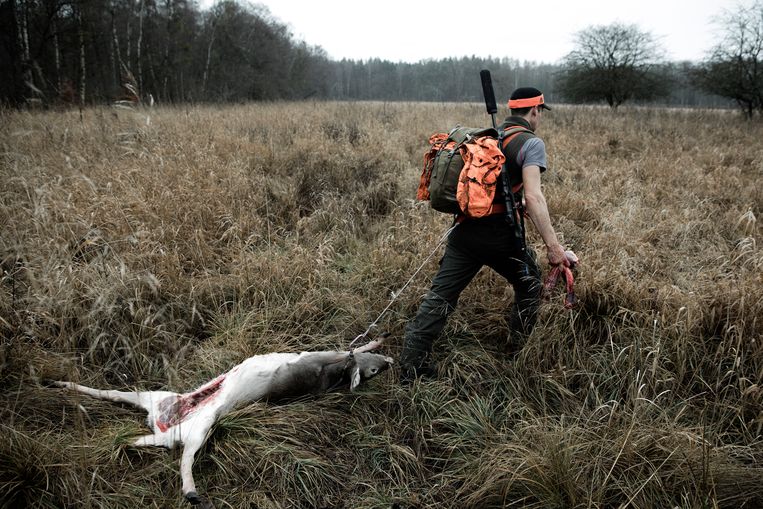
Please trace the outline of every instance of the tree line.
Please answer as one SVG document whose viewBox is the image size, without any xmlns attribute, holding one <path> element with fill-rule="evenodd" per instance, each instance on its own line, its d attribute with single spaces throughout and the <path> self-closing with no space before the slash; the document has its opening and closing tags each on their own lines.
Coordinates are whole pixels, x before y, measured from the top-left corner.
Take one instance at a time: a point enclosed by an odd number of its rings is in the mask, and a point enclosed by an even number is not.
<svg viewBox="0 0 763 509">
<path fill-rule="evenodd" d="M 683 106 L 725 106 L 735 103 L 751 117 L 755 111 L 763 111 L 763 2 L 757 0 L 747 8 L 721 17 L 725 35 L 704 62 L 666 62 L 656 38 L 635 26 L 619 24 L 589 28 L 577 34 L 576 49 L 558 64 L 523 62 L 508 58 L 476 57 L 449 58 L 408 63 L 380 60 L 331 60 L 322 48 L 295 39 L 286 25 L 274 17 L 261 5 L 222 0 L 206 11 L 191 0 L 0 0 L 0 73 L 8 78 L 0 81 L 0 101 L 9 105 L 70 103 L 75 104 L 152 101 L 167 103 L 298 99 L 442 101 L 481 101 L 480 69 L 491 69 L 496 88 L 506 94 L 516 86 L 530 84 L 545 91 L 550 102 L 605 102 L 614 108 L 629 100 Z"/>
</svg>

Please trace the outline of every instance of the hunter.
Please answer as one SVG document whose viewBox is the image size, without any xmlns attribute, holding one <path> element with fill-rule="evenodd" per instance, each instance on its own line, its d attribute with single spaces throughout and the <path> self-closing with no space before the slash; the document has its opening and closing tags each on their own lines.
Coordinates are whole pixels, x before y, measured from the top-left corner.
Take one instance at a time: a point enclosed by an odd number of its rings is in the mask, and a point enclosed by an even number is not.
<svg viewBox="0 0 763 509">
<path fill-rule="evenodd" d="M 415 317 L 406 327 L 404 346 L 401 356 L 401 381 L 408 382 L 419 376 L 436 376 L 436 368 L 431 359 L 432 345 L 444 327 L 448 317 L 455 309 L 461 293 L 485 264 L 506 279 L 513 287 L 514 299 L 509 318 L 510 329 L 506 347 L 508 351 L 521 347 L 535 325 L 542 291 L 541 274 L 534 251 L 526 245 L 524 235 L 524 215 L 530 218 L 545 244 L 549 263 L 553 266 L 561 265 L 569 266 L 564 247 L 560 243 L 552 226 L 547 204 L 541 188 L 541 174 L 548 168 L 544 141 L 534 134 L 541 122 L 543 110 L 550 110 L 540 90 L 530 87 L 522 87 L 513 92 L 508 103 L 510 114 L 498 128 L 499 132 L 512 132 L 515 136 L 506 138 L 503 148 L 516 211 L 512 226 L 507 219 L 507 201 L 502 185 L 498 185 L 490 215 L 482 218 L 467 218 L 462 214 L 455 220 L 458 224 L 450 234 L 440 267 Z"/>
</svg>

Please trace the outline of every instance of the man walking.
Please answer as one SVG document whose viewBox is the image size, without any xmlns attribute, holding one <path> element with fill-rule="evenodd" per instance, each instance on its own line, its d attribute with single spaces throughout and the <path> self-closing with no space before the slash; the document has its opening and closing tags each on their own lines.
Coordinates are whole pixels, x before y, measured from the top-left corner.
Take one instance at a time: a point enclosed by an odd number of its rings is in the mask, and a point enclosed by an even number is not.
<svg viewBox="0 0 763 509">
<path fill-rule="evenodd" d="M 540 126 L 543 110 L 549 110 L 540 91 L 531 87 L 522 87 L 513 92 L 508 103 L 510 113 L 498 131 L 520 132 L 509 138 L 503 149 L 506 160 L 506 169 L 515 203 L 519 205 L 515 218 L 516 227 L 511 227 L 506 217 L 506 201 L 502 186 L 498 186 L 491 215 L 476 219 L 460 215 L 457 220 L 459 224 L 451 233 L 437 274 L 415 317 L 406 327 L 405 339 L 401 360 L 401 380 L 409 381 L 418 376 L 431 376 L 436 373 L 431 361 L 432 344 L 445 326 L 448 316 L 455 310 L 460 294 L 483 266 L 487 265 L 504 277 L 514 288 L 514 300 L 509 317 L 510 327 L 509 342 L 514 346 L 520 346 L 532 330 L 536 321 L 542 288 L 540 271 L 533 251 L 525 246 L 523 219 L 525 213 L 529 217 L 542 238 L 547 250 L 548 261 L 552 265 L 570 265 L 552 226 L 545 198 L 541 189 L 541 174 L 547 167 L 545 145 L 533 132 Z M 522 193 L 526 204 L 522 208 Z"/>
</svg>

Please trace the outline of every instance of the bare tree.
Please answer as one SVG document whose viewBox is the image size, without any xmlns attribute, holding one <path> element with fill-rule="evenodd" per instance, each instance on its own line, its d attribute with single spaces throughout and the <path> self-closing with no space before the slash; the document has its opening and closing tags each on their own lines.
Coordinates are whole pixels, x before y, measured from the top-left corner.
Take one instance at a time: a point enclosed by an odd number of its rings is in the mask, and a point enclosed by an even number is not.
<svg viewBox="0 0 763 509">
<path fill-rule="evenodd" d="M 14 0 L 14 5 L 16 9 L 16 17 L 18 24 L 18 30 L 19 46 L 21 49 L 23 77 L 27 97 L 42 96 L 41 92 L 34 82 L 34 76 L 32 71 L 34 63 L 31 58 L 29 36 L 29 4 L 24 0 Z"/>
<path fill-rule="evenodd" d="M 84 26 L 82 16 L 83 6 L 81 0 L 77 5 L 76 17 L 79 46 L 80 67 L 79 100 L 80 108 L 86 103 L 86 81 L 87 77 L 85 37 L 84 32 Z"/>
<path fill-rule="evenodd" d="M 206 98 L 207 85 L 209 77 L 211 60 L 212 53 L 212 49 L 215 39 L 215 35 L 217 27 L 217 16 L 211 13 L 210 18 L 210 24 L 211 26 L 209 40 L 206 49 L 206 57 L 202 79 L 201 92 L 202 98 Z"/>
<path fill-rule="evenodd" d="M 739 7 L 732 12 L 726 11 L 720 18 L 719 23 L 723 33 L 721 42 L 712 49 L 709 58 L 694 74 L 699 86 L 708 92 L 734 100 L 743 111 L 747 118 L 751 118 L 756 110 L 763 114 L 763 1 L 756 0 L 747 7 Z"/>
<path fill-rule="evenodd" d="M 558 89 L 569 101 L 590 102 L 604 100 L 613 109 L 625 102 L 634 99 L 649 100 L 666 95 L 668 91 L 667 83 L 660 78 L 656 70 L 663 58 L 663 52 L 653 36 L 648 32 L 641 31 L 637 26 L 615 23 L 610 25 L 590 27 L 576 34 L 576 49 L 565 57 L 564 67 L 558 83 Z"/>
<path fill-rule="evenodd" d="M 142 60 L 142 56 L 143 36 L 145 4 L 145 0 L 139 0 L 139 31 L 136 46 L 136 54 L 138 74 L 138 82 L 139 88 L 142 92 L 144 83 Z"/>
<path fill-rule="evenodd" d="M 56 91 L 57 95 L 61 94 L 63 87 L 61 72 L 61 53 L 59 39 L 59 25 L 58 21 L 59 13 L 59 7 L 57 7 L 53 14 L 52 19 L 53 42 L 54 58 L 55 75 Z"/>
<path fill-rule="evenodd" d="M 112 78 L 114 81 L 114 89 L 116 90 L 119 84 L 119 77 L 121 68 L 123 63 L 116 24 L 116 13 L 115 15 L 116 2 L 109 0 L 109 9 L 111 25 L 111 36 L 109 40 L 111 65 L 112 67 Z"/>
</svg>

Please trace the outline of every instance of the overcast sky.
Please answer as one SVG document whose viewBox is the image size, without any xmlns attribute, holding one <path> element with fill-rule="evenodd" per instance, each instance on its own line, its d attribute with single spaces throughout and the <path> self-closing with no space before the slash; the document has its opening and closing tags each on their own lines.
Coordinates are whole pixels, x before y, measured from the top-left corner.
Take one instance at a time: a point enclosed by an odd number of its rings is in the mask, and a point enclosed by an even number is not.
<svg viewBox="0 0 763 509">
<path fill-rule="evenodd" d="M 616 21 L 637 24 L 642 30 L 649 31 L 661 42 L 670 60 L 701 60 L 713 45 L 718 30 L 713 21 L 725 9 L 731 10 L 739 3 L 734 0 L 532 0 L 517 1 L 410 0 L 262 0 L 253 3 L 265 4 L 273 16 L 289 26 L 297 39 L 323 47 L 332 59 L 367 59 L 376 57 L 393 61 L 416 62 L 420 60 L 474 55 L 484 57 L 490 56 L 549 63 L 557 62 L 573 48 L 575 32 L 594 24 L 608 24 Z M 201 0 L 203 5 L 210 5 L 212 0 Z"/>
</svg>

